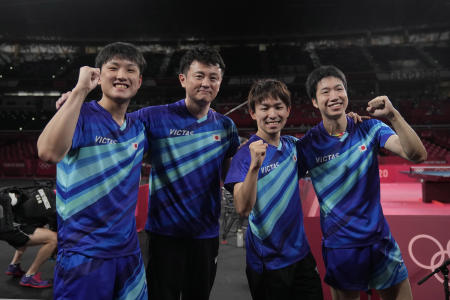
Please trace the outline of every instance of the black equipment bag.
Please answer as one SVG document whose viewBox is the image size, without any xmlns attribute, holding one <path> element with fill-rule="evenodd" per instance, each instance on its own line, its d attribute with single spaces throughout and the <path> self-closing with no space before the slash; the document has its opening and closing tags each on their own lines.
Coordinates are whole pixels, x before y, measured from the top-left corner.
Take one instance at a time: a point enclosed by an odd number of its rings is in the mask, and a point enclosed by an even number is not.
<svg viewBox="0 0 450 300">
<path fill-rule="evenodd" d="M 43 186 L 33 186 L 33 187 L 20 188 L 21 196 L 21 204 L 14 211 L 19 223 L 36 225 L 41 226 L 47 224 L 52 225 L 56 220 L 56 196 L 54 192 L 51 188 Z"/>
</svg>

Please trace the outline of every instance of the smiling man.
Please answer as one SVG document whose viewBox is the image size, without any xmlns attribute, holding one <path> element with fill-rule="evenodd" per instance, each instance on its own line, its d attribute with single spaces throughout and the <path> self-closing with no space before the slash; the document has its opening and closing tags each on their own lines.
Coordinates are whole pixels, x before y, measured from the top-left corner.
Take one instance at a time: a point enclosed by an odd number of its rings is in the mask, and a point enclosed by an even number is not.
<svg viewBox="0 0 450 300">
<path fill-rule="evenodd" d="M 238 152 L 234 157 L 225 182 L 226 188 L 233 192 L 236 210 L 240 215 L 249 217 L 249 224 L 246 234 L 246 256 L 247 264 L 246 273 L 253 300 L 300 299 L 322 299 L 322 292 L 320 278 L 304 232 L 302 210 L 299 192 L 297 161 L 296 138 L 289 136 L 281 136 L 281 131 L 285 125 L 291 109 L 290 93 L 284 83 L 273 79 L 258 80 L 253 84 L 248 97 L 248 108 L 252 119 L 256 120 L 258 130 Z"/>
<path fill-rule="evenodd" d="M 81 67 L 76 87 L 69 93 L 66 101 L 46 126 L 38 140 L 38 154 L 41 159 L 48 162 L 57 163 L 58 256 L 55 268 L 54 299 L 147 299 L 147 289 L 145 273 L 136 231 L 134 211 L 136 206 L 142 158 L 147 145 L 144 126 L 140 121 L 126 116 L 126 111 L 131 99 L 136 94 L 142 83 L 142 74 L 146 65 L 145 59 L 135 46 L 125 43 L 115 43 L 105 46 L 96 57 L 96 68 Z M 85 102 L 88 93 L 99 85 L 102 90 L 102 98 L 98 101 Z"/>
<path fill-rule="evenodd" d="M 310 73 L 307 79 L 306 88 L 313 105 L 321 112 L 322 122 L 310 130 L 298 143 L 299 170 L 301 175 L 309 171 L 320 205 L 321 226 L 323 235 L 323 256 L 326 269 L 325 282 L 331 286 L 333 299 L 359 299 L 359 291 L 377 289 L 384 300 L 393 299 L 407 300 L 412 298 L 408 274 L 398 246 L 391 234 L 380 204 L 380 191 L 379 170 L 377 158 L 378 151 L 382 147 L 402 157 L 418 163 L 426 159 L 427 153 L 420 139 L 395 108 L 386 96 L 379 96 L 368 102 L 367 110 L 371 116 L 388 119 L 395 131 L 381 121 L 374 119 L 356 123 L 344 113 L 348 105 L 347 84 L 346 78 L 342 71 L 333 66 L 321 66 Z"/>
<path fill-rule="evenodd" d="M 185 54 L 181 59 L 179 80 L 186 93 L 186 98 L 171 104 L 144 108 L 130 115 L 144 122 L 150 147 L 149 154 L 152 167 L 149 185 L 150 189 L 148 218 L 146 228 L 149 238 L 149 261 L 147 272 L 149 287 L 149 298 L 153 300 L 177 300 L 181 299 L 204 300 L 208 299 L 216 274 L 219 239 L 219 224 L 221 197 L 220 185 L 222 174 L 226 173 L 231 159 L 239 145 L 239 141 L 236 127 L 232 120 L 210 109 L 210 104 L 217 97 L 223 77 L 225 65 L 219 53 L 212 48 L 196 47 Z"/>
</svg>

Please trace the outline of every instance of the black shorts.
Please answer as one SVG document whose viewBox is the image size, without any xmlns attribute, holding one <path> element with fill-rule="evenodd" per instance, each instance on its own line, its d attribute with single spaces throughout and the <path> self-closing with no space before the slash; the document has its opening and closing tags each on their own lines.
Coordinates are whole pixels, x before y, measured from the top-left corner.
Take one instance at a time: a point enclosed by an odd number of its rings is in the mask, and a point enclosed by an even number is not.
<svg viewBox="0 0 450 300">
<path fill-rule="evenodd" d="M 217 260 L 219 244 L 219 238 L 201 239 L 169 237 L 152 233 L 148 233 L 149 239 L 149 258 L 147 270 L 147 280 L 149 295 L 149 299 L 156 300 L 179 300 L 181 293 L 184 300 L 208 300 L 215 279 L 217 267 Z"/>
<path fill-rule="evenodd" d="M 298 299 L 307 300 L 323 300 L 321 280 L 317 270 L 315 259 L 310 252 L 305 258 L 293 264 L 283 268 L 275 270 L 264 270 L 261 274 L 247 266 L 246 272 L 250 290 L 253 300 L 272 300 L 285 299 L 294 300 Z"/>
<path fill-rule="evenodd" d="M 16 227 L 15 227 L 13 231 L 4 232 L 0 233 L 0 240 L 3 240 L 7 242 L 12 246 L 15 248 L 20 248 L 26 245 L 26 243 L 30 240 L 29 236 L 33 234 L 35 231 L 37 227 L 36 227 L 32 225 L 20 225 Z"/>
</svg>

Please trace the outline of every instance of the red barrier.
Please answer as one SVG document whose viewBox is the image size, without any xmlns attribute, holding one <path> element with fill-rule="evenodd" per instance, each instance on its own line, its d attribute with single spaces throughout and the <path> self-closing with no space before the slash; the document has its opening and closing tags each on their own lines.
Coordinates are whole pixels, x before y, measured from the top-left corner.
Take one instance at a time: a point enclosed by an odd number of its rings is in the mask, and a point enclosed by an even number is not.
<svg viewBox="0 0 450 300">
<path fill-rule="evenodd" d="M 139 186 L 138 197 L 135 213 L 136 219 L 136 227 L 138 232 L 144 230 L 147 218 L 148 210 L 148 200 L 149 186 L 150 185 L 146 184 L 144 185 Z"/>
<path fill-rule="evenodd" d="M 56 164 L 50 164 L 40 160 L 37 161 L 36 170 L 36 176 L 41 177 L 56 177 Z"/>
</svg>

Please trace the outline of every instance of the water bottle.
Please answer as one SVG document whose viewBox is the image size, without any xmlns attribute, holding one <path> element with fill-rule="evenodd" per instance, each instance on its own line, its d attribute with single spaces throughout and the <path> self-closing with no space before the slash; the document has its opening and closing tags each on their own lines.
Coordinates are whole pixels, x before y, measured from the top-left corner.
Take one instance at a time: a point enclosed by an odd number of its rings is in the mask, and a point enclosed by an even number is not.
<svg viewBox="0 0 450 300">
<path fill-rule="evenodd" d="M 237 247 L 243 247 L 244 243 L 243 236 L 243 232 L 241 228 L 240 227 L 237 231 L 236 239 L 236 243 Z"/>
</svg>

